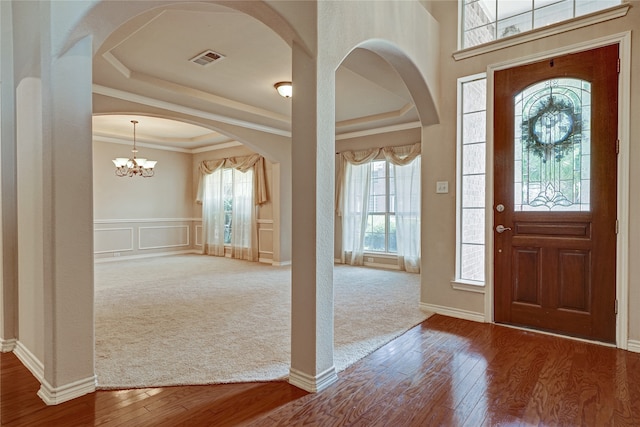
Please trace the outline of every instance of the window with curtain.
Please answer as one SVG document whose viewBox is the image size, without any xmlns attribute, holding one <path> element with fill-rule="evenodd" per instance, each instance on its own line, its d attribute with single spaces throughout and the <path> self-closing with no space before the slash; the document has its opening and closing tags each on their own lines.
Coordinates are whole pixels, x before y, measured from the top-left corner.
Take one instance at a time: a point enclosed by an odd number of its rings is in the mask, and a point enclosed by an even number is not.
<svg viewBox="0 0 640 427">
<path fill-rule="evenodd" d="M 200 166 L 201 177 L 198 192 L 198 202 L 202 203 L 203 211 L 203 253 L 218 256 L 229 255 L 234 258 L 256 261 L 258 257 L 257 226 L 257 206 L 267 201 L 264 171 L 264 159 L 259 155 L 202 162 Z"/>
<path fill-rule="evenodd" d="M 364 252 L 377 253 L 392 253 L 397 255 L 399 267 L 404 270 L 418 273 L 420 269 L 420 143 L 411 146 L 395 147 L 340 153 L 337 184 L 337 210 L 342 223 L 342 246 L 344 262 L 353 265 L 364 265 Z"/>
</svg>

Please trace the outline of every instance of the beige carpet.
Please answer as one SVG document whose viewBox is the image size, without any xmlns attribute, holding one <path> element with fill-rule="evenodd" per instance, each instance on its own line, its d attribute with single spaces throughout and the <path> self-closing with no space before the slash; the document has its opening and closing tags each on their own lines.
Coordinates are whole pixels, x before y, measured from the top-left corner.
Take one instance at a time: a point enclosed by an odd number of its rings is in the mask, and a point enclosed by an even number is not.
<svg viewBox="0 0 640 427">
<path fill-rule="evenodd" d="M 198 255 L 176 256 L 95 264 L 95 304 L 96 370 L 99 388 L 104 389 L 274 380 L 287 378 L 290 365 L 290 268 Z M 335 368 L 340 371 L 427 318 L 430 314 L 419 309 L 419 275 L 392 271 L 336 265 L 334 272 L 335 318 Z"/>
</svg>

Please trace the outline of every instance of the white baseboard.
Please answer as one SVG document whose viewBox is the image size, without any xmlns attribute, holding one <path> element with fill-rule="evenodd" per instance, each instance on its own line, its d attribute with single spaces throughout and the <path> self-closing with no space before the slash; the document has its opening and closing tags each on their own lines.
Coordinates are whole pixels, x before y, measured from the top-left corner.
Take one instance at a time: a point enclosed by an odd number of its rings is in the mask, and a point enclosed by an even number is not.
<svg viewBox="0 0 640 427">
<path fill-rule="evenodd" d="M 632 340 L 630 338 L 627 342 L 627 350 L 631 351 L 632 352 L 640 353 L 640 341 L 636 340 Z"/>
<path fill-rule="evenodd" d="M 326 388 L 338 380 L 337 374 L 334 366 L 321 373 L 315 376 L 311 376 L 290 367 L 289 383 L 306 391 L 313 393 L 318 392 Z"/>
<path fill-rule="evenodd" d="M 392 270 L 400 270 L 400 267 L 397 265 L 380 263 L 372 262 L 364 262 L 364 266 L 366 267 L 383 269 Z"/>
<path fill-rule="evenodd" d="M 291 261 L 287 261 L 277 262 L 273 261 L 270 263 L 274 266 L 290 266 L 292 264 Z"/>
<path fill-rule="evenodd" d="M 114 257 L 102 258 L 94 258 L 94 262 L 97 263 L 116 262 L 120 261 L 138 259 L 159 257 L 166 256 L 180 255 L 185 254 L 201 254 L 201 250 L 197 249 L 191 249 L 187 250 L 162 252 L 134 255 Z"/>
<path fill-rule="evenodd" d="M 485 317 L 483 313 L 475 312 L 456 308 L 437 305 L 433 304 L 423 303 L 421 302 L 419 307 L 425 310 L 451 317 L 474 321 L 484 323 L 485 321 Z"/>
<path fill-rule="evenodd" d="M 56 405 L 96 391 L 96 376 L 88 377 L 59 387 L 53 387 L 45 380 L 41 381 L 41 386 L 37 394 L 47 405 Z"/>
<path fill-rule="evenodd" d="M 371 262 L 364 262 L 362 266 L 370 268 L 374 268 L 401 271 L 400 267 L 396 264 L 390 264 Z M 346 265 L 350 265 L 340 260 L 342 259 L 334 258 L 334 264 Z"/>
<path fill-rule="evenodd" d="M 15 348 L 17 343 L 17 339 L 11 339 L 3 340 L 5 339 L 0 339 L 0 352 L 6 353 L 7 352 L 12 352 Z"/>
<path fill-rule="evenodd" d="M 27 348 L 19 341 L 18 341 L 13 351 L 16 356 L 22 363 L 34 376 L 41 384 L 44 380 L 44 366 L 42 362 Z"/>
<path fill-rule="evenodd" d="M 21 343 L 18 341 L 14 350 L 14 354 L 33 375 L 40 382 L 41 386 L 37 394 L 47 405 L 56 405 L 92 392 L 96 391 L 96 379 L 95 375 L 91 377 L 80 380 L 58 387 L 53 387 L 44 379 L 44 365 L 38 358 Z"/>
</svg>

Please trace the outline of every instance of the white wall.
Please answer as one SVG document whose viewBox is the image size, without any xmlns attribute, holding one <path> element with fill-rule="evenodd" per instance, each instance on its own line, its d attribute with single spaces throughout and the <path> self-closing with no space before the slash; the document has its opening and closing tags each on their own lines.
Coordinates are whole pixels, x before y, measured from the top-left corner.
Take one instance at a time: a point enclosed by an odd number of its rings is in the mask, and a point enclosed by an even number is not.
<svg viewBox="0 0 640 427">
<path fill-rule="evenodd" d="M 179 152 L 140 147 L 138 156 L 158 161 L 152 178 L 132 177 L 117 177 L 112 159 L 116 157 L 131 157 L 131 145 L 126 145 L 94 141 L 93 146 L 94 178 L 94 217 L 99 220 L 114 219 L 177 218 L 190 218 L 192 214 L 191 207 L 192 203 L 191 154 Z"/>
<path fill-rule="evenodd" d="M 154 176 L 149 178 L 135 177 L 119 177 L 115 175 L 115 168 L 111 160 L 116 157 L 130 157 L 132 146 L 128 145 L 94 141 L 93 146 L 94 180 L 94 244 L 95 258 L 103 260 L 115 257 L 133 257 L 167 252 L 195 250 L 197 227 L 192 214 L 193 193 L 192 168 L 192 154 L 188 153 L 140 147 L 138 156 L 158 161 Z"/>
</svg>

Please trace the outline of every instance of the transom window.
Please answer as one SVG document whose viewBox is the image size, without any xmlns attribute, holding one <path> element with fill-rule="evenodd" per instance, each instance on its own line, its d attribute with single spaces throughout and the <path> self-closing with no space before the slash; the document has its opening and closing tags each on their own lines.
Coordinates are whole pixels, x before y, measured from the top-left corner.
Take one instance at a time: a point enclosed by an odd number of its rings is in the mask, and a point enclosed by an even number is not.
<svg viewBox="0 0 640 427">
<path fill-rule="evenodd" d="M 468 48 L 570 19 L 621 4 L 621 0 L 460 0 L 462 13 L 461 38 L 461 48 Z"/>
</svg>

